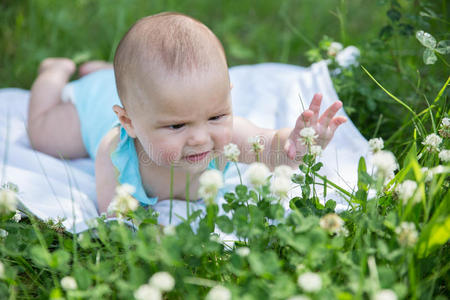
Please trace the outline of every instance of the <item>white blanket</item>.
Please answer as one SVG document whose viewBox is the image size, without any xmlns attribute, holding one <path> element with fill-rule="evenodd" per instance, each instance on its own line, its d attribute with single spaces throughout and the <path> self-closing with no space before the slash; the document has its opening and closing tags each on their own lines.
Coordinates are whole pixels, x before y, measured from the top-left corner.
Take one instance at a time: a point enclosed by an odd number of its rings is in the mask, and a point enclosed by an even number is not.
<svg viewBox="0 0 450 300">
<path fill-rule="evenodd" d="M 71 233 L 85 231 L 98 215 L 96 204 L 94 162 L 89 159 L 80 159 L 68 161 L 57 159 L 31 149 L 25 128 L 28 105 L 29 91 L 9 88 L 0 90 L 0 179 L 2 184 L 9 181 L 19 186 L 20 206 L 42 220 L 64 218 L 63 225 Z M 299 98 L 299 94 L 305 103 L 303 107 L 307 108 L 314 93 L 319 92 L 323 94 L 323 109 L 338 99 L 330 79 L 326 63 L 321 61 L 307 68 L 280 64 L 265 64 L 233 67 L 230 71 L 231 80 L 233 84 L 232 96 L 234 113 L 249 119 L 259 126 L 269 128 L 293 127 L 296 119 L 303 110 Z M 327 176 L 330 180 L 351 191 L 356 185 L 358 158 L 368 153 L 368 144 L 350 120 L 346 124 L 342 125 L 321 157 L 324 165 L 320 173 Z M 169 222 L 169 200 L 157 202 L 154 208 L 159 214 L 159 223 L 165 225 Z M 186 216 L 185 201 L 174 201 L 173 225 L 181 221 L 176 215 Z M 227 174 L 225 181 L 225 188 L 230 191 L 239 181 L 237 173 L 233 166 Z M 335 199 L 338 203 L 338 210 L 346 209 L 347 204 L 338 192 L 332 192 L 329 187 L 326 199 Z M 203 206 L 191 204 L 191 211 Z M 240 164 L 241 172 L 244 173 L 246 166 Z M 291 197 L 300 191 L 293 189 Z M 345 112 L 341 109 L 340 114 L 345 116 Z"/>
</svg>

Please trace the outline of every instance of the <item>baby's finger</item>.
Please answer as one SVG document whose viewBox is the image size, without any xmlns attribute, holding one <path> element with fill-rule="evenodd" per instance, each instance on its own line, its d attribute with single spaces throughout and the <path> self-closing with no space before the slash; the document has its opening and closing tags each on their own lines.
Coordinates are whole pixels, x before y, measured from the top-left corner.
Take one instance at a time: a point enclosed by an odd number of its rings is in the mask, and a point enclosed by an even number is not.
<svg viewBox="0 0 450 300">
<path fill-rule="evenodd" d="M 337 116 L 331 120 L 329 125 L 328 130 L 326 130 L 324 135 L 320 138 L 322 147 L 326 147 L 333 137 L 337 128 L 341 125 L 347 121 L 347 118 L 342 116 Z"/>
<path fill-rule="evenodd" d="M 298 140 L 300 131 L 304 128 L 308 126 L 312 117 L 315 114 L 310 110 L 306 110 L 298 117 L 294 128 L 291 132 L 286 143 L 284 147 L 284 149 L 290 159 L 294 159 L 296 152 L 296 141 Z"/>
<path fill-rule="evenodd" d="M 339 126 L 343 124 L 347 121 L 347 118 L 343 116 L 337 116 L 332 119 L 329 125 L 330 130 L 334 135 L 334 133 Z"/>
<path fill-rule="evenodd" d="M 284 146 L 284 149 L 290 159 L 294 159 L 295 158 L 296 150 L 296 141 L 298 140 L 300 131 L 304 128 L 308 126 L 314 114 L 312 110 L 306 110 L 298 117 L 294 128 L 288 138 Z"/>
<path fill-rule="evenodd" d="M 322 94 L 318 93 L 316 93 L 313 97 L 313 98 L 309 107 L 309 110 L 313 111 L 314 115 L 312 116 L 311 123 L 314 124 L 316 123 L 318 118 L 319 118 L 319 113 L 322 100 Z"/>
<path fill-rule="evenodd" d="M 296 144 L 292 142 L 291 139 L 288 139 L 285 144 L 284 149 L 289 159 L 294 159 L 296 151 L 295 145 Z"/>
<path fill-rule="evenodd" d="M 322 114 L 319 120 L 319 123 L 326 128 L 327 127 L 329 126 L 330 122 L 335 116 L 337 112 L 342 106 L 342 102 L 340 101 L 336 101 Z"/>
<path fill-rule="evenodd" d="M 309 110 L 304 111 L 297 119 L 293 132 L 294 134 L 294 132 L 298 134 L 300 130 L 306 127 L 308 127 L 314 115 L 314 112 L 308 109 Z"/>
</svg>

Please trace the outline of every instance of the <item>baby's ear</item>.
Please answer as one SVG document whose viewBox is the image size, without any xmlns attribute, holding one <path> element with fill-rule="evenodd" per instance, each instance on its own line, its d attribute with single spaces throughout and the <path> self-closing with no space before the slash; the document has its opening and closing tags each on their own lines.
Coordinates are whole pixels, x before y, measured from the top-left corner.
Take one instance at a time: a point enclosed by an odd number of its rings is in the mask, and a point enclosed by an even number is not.
<svg viewBox="0 0 450 300">
<path fill-rule="evenodd" d="M 135 138 L 136 138 L 136 136 L 133 124 L 126 111 L 125 108 L 122 107 L 118 105 L 113 105 L 113 110 L 116 114 L 120 123 L 130 137 Z"/>
</svg>

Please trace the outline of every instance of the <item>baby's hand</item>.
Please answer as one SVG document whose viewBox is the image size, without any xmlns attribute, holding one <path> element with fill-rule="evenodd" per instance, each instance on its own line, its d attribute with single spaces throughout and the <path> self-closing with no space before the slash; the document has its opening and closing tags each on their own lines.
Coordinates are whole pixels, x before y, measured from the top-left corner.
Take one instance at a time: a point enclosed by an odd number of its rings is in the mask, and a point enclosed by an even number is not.
<svg viewBox="0 0 450 300">
<path fill-rule="evenodd" d="M 315 130 L 317 137 L 315 140 L 315 144 L 320 145 L 324 149 L 331 140 L 336 130 L 341 124 L 345 123 L 347 119 L 342 116 L 335 116 L 337 112 L 342 106 L 342 102 L 338 101 L 334 102 L 319 118 L 319 114 L 322 98 L 321 94 L 317 93 L 314 96 L 308 110 L 305 110 L 298 118 L 295 126 L 288 138 L 284 146 L 287 155 L 290 159 L 298 161 L 307 153 L 307 147 L 299 139 L 301 130 L 306 127 L 311 127 Z"/>
<path fill-rule="evenodd" d="M 39 68 L 38 73 L 41 74 L 48 71 L 56 72 L 60 73 L 69 77 L 74 73 L 76 69 L 76 65 L 75 64 L 71 59 L 67 58 L 51 57 L 53 58 L 47 58 L 43 60 L 40 64 Z"/>
</svg>

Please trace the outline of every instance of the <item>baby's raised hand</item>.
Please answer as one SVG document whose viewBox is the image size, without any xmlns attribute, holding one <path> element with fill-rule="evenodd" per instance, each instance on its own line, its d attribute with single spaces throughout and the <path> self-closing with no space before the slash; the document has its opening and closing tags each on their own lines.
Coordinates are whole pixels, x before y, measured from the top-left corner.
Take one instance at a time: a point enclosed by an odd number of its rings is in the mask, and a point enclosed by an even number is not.
<svg viewBox="0 0 450 300">
<path fill-rule="evenodd" d="M 338 101 L 334 102 L 331 106 L 327 108 L 325 112 L 319 117 L 319 112 L 322 99 L 322 95 L 318 93 L 314 95 L 308 110 L 305 110 L 298 118 L 295 126 L 288 138 L 284 146 L 284 149 L 288 157 L 292 160 L 300 161 L 303 156 L 307 153 L 307 146 L 299 139 L 301 130 L 307 127 L 312 127 L 315 131 L 316 137 L 314 141 L 316 145 L 321 146 L 323 150 L 331 140 L 336 130 L 341 124 L 345 123 L 347 119 L 342 116 L 336 116 L 337 111 L 342 107 L 342 102 Z"/>
</svg>

